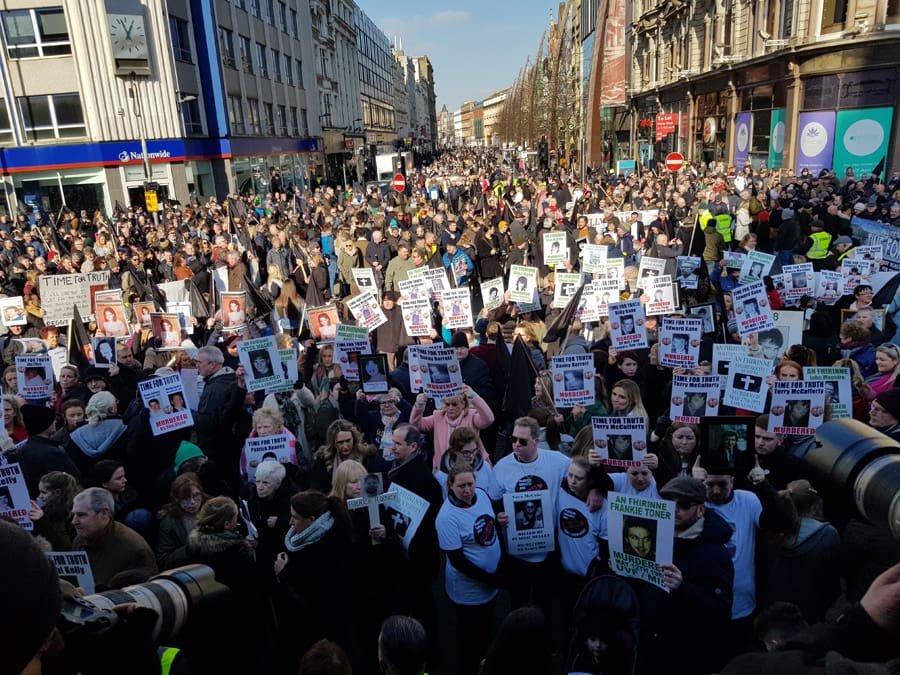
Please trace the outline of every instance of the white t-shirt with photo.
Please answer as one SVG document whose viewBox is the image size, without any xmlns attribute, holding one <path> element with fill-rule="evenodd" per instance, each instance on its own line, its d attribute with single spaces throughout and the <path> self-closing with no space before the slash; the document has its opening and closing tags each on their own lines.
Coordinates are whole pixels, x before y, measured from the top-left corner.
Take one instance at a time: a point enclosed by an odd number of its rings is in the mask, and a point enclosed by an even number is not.
<svg viewBox="0 0 900 675">
<path fill-rule="evenodd" d="M 734 568 L 732 619 L 742 618 L 750 615 L 755 610 L 755 550 L 756 536 L 763 507 L 758 497 L 750 491 L 735 489 L 731 500 L 727 504 L 717 505 L 710 502 L 706 503 L 707 508 L 715 510 L 733 528 L 733 534 L 727 545 L 732 557 Z"/>
<path fill-rule="evenodd" d="M 489 497 L 493 501 L 498 501 L 502 499 L 502 491 L 494 473 L 494 469 L 487 461 L 483 461 L 479 467 L 475 471 L 476 486 L 486 491 Z M 433 475 L 441 486 L 445 500 L 448 493 L 447 484 L 448 474 L 440 470 Z"/>
<path fill-rule="evenodd" d="M 585 501 L 579 499 L 564 489 L 560 489 L 557 500 L 556 523 L 562 568 L 567 572 L 580 576 L 587 576 L 589 565 L 599 554 L 599 539 L 607 539 L 607 521 L 608 503 L 605 499 L 601 508 L 591 513 Z"/>
<path fill-rule="evenodd" d="M 610 474 L 614 487 L 615 492 L 638 496 L 649 499 L 662 499 L 659 495 L 655 478 L 652 478 L 650 485 L 643 491 L 638 491 L 633 487 L 628 479 L 627 472 L 618 472 Z"/>
<path fill-rule="evenodd" d="M 467 508 L 457 506 L 448 499 L 443 504 L 435 521 L 440 549 L 446 551 L 462 550 L 465 558 L 481 569 L 491 573 L 496 572 L 501 560 L 501 551 L 495 518 L 489 497 L 482 489 L 476 488 L 475 504 Z M 456 569 L 448 558 L 445 567 L 445 585 L 448 596 L 455 603 L 461 605 L 481 605 L 491 601 L 498 593 L 497 589 L 469 577 Z"/>
</svg>

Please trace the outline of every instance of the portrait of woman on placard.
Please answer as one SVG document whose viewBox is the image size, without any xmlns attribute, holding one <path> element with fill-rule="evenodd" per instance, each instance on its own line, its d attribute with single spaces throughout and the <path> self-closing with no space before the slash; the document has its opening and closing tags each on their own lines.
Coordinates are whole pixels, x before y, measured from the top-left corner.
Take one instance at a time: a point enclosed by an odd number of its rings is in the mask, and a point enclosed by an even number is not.
<svg viewBox="0 0 900 675">
<path fill-rule="evenodd" d="M 116 355 L 114 345 L 111 340 L 98 340 L 94 354 L 96 366 L 108 366 L 116 362 Z"/>
<path fill-rule="evenodd" d="M 246 320 L 245 313 L 239 300 L 233 298 L 229 300 L 226 326 L 239 326 L 244 324 Z"/>
<path fill-rule="evenodd" d="M 103 313 L 102 330 L 104 335 L 112 337 L 127 337 L 129 333 L 128 326 L 115 310 L 114 308 L 108 306 L 103 308 Z"/>
<path fill-rule="evenodd" d="M 170 316 L 166 316 L 160 320 L 160 325 L 159 340 L 162 348 L 177 348 L 181 346 L 181 335 L 180 324 L 176 318 L 174 319 Z"/>
</svg>

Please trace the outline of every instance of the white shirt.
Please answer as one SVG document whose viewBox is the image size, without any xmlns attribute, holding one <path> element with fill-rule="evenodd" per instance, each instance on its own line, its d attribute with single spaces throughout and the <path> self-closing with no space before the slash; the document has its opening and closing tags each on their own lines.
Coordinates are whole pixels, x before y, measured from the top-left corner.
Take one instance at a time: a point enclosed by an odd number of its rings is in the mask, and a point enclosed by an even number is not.
<svg viewBox="0 0 900 675">
<path fill-rule="evenodd" d="M 655 478 L 651 478 L 651 482 L 648 487 L 641 491 L 636 490 L 632 485 L 628 478 L 627 472 L 619 472 L 610 474 L 614 487 L 615 492 L 638 496 L 649 499 L 662 499 L 659 495 Z"/>
<path fill-rule="evenodd" d="M 726 520 L 733 530 L 733 534 L 727 545 L 734 564 L 734 573 L 732 619 L 738 619 L 748 616 L 755 610 L 755 555 L 756 533 L 763 508 L 758 497 L 751 492 L 743 490 L 734 490 L 732 499 L 724 505 L 717 505 L 710 502 L 706 503 L 707 508 L 713 509 Z"/>
<path fill-rule="evenodd" d="M 579 499 L 562 488 L 558 493 L 556 516 L 556 522 L 562 567 L 568 572 L 580 576 L 586 576 L 590 563 L 599 555 L 599 538 L 607 539 L 607 503 L 605 499 L 602 508 L 591 513 L 585 501 Z"/>
<path fill-rule="evenodd" d="M 475 470 L 476 487 L 484 489 L 492 501 L 499 501 L 502 497 L 502 491 L 497 481 L 493 468 L 489 462 L 483 461 L 479 467 Z M 433 475 L 441 486 L 445 500 L 448 494 L 447 485 L 448 474 L 443 471 L 439 470 Z"/>
</svg>

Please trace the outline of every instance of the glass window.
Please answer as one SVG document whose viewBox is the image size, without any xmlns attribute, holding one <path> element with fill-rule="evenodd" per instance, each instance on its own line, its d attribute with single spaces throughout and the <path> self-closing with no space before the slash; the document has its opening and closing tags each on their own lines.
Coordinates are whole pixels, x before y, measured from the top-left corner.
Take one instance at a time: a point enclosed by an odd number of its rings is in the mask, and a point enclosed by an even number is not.
<svg viewBox="0 0 900 675">
<path fill-rule="evenodd" d="M 299 131 L 302 136 L 309 136 L 308 117 L 307 111 L 305 108 L 300 110 L 300 126 Z"/>
<path fill-rule="evenodd" d="M 13 142 L 13 132 L 5 100 L 0 100 L 0 144 L 7 144 Z"/>
<path fill-rule="evenodd" d="M 241 9 L 246 11 L 246 4 L 245 0 L 234 0 L 234 4 L 236 8 Z"/>
<path fill-rule="evenodd" d="M 51 8 L 49 9 L 34 9 L 2 12 L 2 21 L 9 58 L 23 58 L 71 54 L 71 46 L 63 8 Z"/>
<path fill-rule="evenodd" d="M 289 134 L 292 136 L 297 136 L 299 131 L 298 108 L 292 106 L 290 109 L 290 125 Z"/>
<path fill-rule="evenodd" d="M 79 93 L 70 93 L 44 96 L 18 97 L 18 104 L 26 139 L 30 141 L 61 138 L 83 137 L 86 131 Z"/>
<path fill-rule="evenodd" d="M 287 32 L 288 29 L 287 24 L 287 10 L 285 2 L 278 2 L 278 26 L 282 31 Z"/>
<path fill-rule="evenodd" d="M 267 56 L 266 46 L 257 42 L 257 64 L 260 76 L 268 77 Z"/>
<path fill-rule="evenodd" d="M 299 58 L 296 61 L 296 72 L 297 76 L 296 78 L 298 87 L 302 88 L 304 87 L 302 66 L 302 62 Z"/>
<path fill-rule="evenodd" d="M 246 133 L 246 129 L 244 119 L 244 113 L 242 103 L 240 96 L 229 96 L 229 121 L 232 133 L 242 135 Z"/>
<path fill-rule="evenodd" d="M 261 129 L 259 111 L 259 99 L 251 98 L 248 99 L 249 119 L 249 129 L 251 135 L 261 135 Z"/>
<path fill-rule="evenodd" d="M 193 100 L 182 101 L 181 106 L 181 112 L 186 136 L 195 136 L 203 134 L 203 130 L 199 102 L 195 94 L 184 94 L 182 98 L 188 98 L 194 96 Z"/>
<path fill-rule="evenodd" d="M 273 104 L 267 102 L 263 104 L 265 132 L 266 135 L 273 136 L 275 135 L 275 125 Z"/>
<path fill-rule="evenodd" d="M 279 53 L 276 49 L 271 49 L 271 58 L 273 74 L 273 79 L 278 82 L 282 81 L 281 80 L 281 58 Z"/>
<path fill-rule="evenodd" d="M 266 0 L 267 19 L 270 24 L 274 26 L 276 19 L 274 5 L 274 0 Z"/>
<path fill-rule="evenodd" d="M 250 74 L 254 73 L 252 58 L 252 50 L 250 38 L 245 36 L 239 36 L 240 44 L 242 67 L 243 72 Z"/>
<path fill-rule="evenodd" d="M 298 26 L 298 15 L 296 10 L 291 9 L 290 12 L 291 29 L 291 33 L 295 39 L 299 39 Z"/>
<path fill-rule="evenodd" d="M 294 84 L 294 80 L 293 71 L 291 67 L 291 59 L 288 54 L 284 54 L 283 57 L 284 63 L 283 68 L 286 78 L 287 83 L 292 86 Z"/>
<path fill-rule="evenodd" d="M 252 15 L 259 18 L 261 14 L 260 9 L 260 0 L 250 0 L 250 11 Z"/>
<path fill-rule="evenodd" d="M 190 63 L 192 62 L 192 55 L 190 46 L 189 29 L 188 21 L 170 15 L 169 19 L 174 58 L 179 61 Z"/>
<path fill-rule="evenodd" d="M 287 119 L 286 106 L 282 105 L 278 105 L 277 110 L 277 114 L 278 132 L 280 136 L 287 136 L 289 135 Z"/>
<path fill-rule="evenodd" d="M 822 10 L 821 33 L 825 34 L 842 31 L 847 18 L 848 4 L 848 0 L 824 0 L 822 4 Z"/>
<path fill-rule="evenodd" d="M 235 60 L 233 39 L 233 35 L 232 31 L 219 26 L 219 33 L 220 47 L 222 51 L 222 60 L 224 65 L 233 68 L 235 67 Z"/>
</svg>

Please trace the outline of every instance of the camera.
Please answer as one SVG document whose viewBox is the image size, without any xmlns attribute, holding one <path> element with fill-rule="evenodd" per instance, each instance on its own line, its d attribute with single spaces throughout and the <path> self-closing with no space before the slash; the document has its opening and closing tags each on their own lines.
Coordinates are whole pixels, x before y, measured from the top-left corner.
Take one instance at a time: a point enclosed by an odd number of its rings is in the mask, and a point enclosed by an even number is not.
<svg viewBox="0 0 900 675">
<path fill-rule="evenodd" d="M 71 633 L 82 631 L 97 635 L 107 632 L 117 624 L 118 616 L 112 609 L 117 605 L 133 603 L 155 611 L 158 617 L 152 635 L 154 641 L 166 641 L 178 634 L 188 621 L 191 614 L 203 609 L 218 605 L 230 596 L 230 589 L 215 580 L 214 571 L 209 566 L 195 564 L 169 570 L 154 577 L 148 582 L 118 590 L 112 590 L 80 598 L 74 597 L 67 599 L 63 606 L 64 632 Z"/>
<path fill-rule="evenodd" d="M 802 444 L 790 452 L 802 461 L 812 483 L 829 490 L 851 504 L 864 519 L 879 528 L 888 530 L 894 538 L 900 540 L 900 443 L 854 419 L 839 419 L 826 422 L 817 429 L 815 444 Z"/>
</svg>

